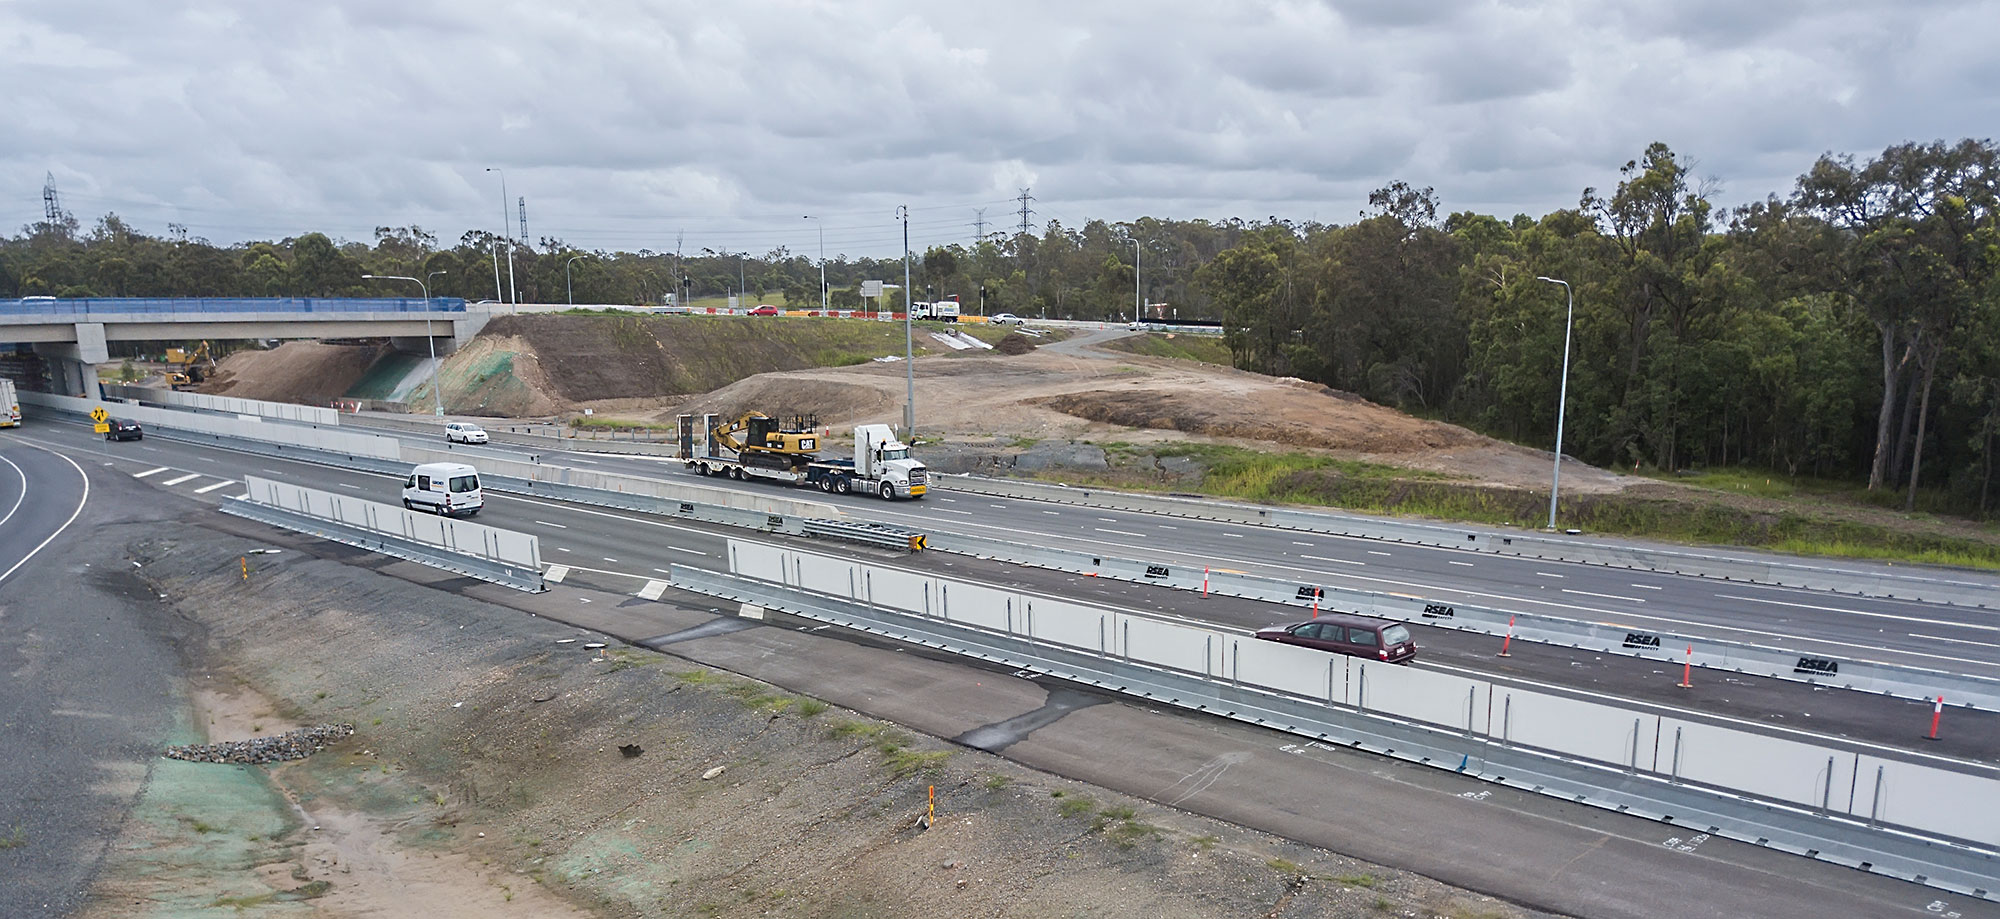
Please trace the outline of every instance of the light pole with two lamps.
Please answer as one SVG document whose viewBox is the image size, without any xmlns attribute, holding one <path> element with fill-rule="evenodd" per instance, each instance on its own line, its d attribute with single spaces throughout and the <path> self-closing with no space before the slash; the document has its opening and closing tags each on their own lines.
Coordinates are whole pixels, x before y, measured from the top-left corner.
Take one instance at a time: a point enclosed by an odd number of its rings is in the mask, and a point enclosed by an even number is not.
<svg viewBox="0 0 2000 919">
<path fill-rule="evenodd" d="M 1556 433 L 1555 452 L 1548 526 L 1551 531 L 1555 529 L 1560 476 L 1560 466 L 1562 458 L 1563 428 L 1566 406 L 1566 393 L 1573 318 L 1573 290 L 1567 281 L 1539 275 L 1536 280 L 1561 285 L 1565 288 L 1567 303 L 1565 331 Z"/>
<path fill-rule="evenodd" d="M 434 413 L 438 416 L 443 416 L 435 341 L 432 331 L 431 302 L 427 281 L 415 277 L 363 274 L 363 279 L 382 279 L 411 281 L 419 284 L 424 296 L 426 316 L 426 339 L 430 349 L 430 354 L 434 403 Z M 447 273 L 443 271 L 430 272 L 431 276 Z"/>
<path fill-rule="evenodd" d="M 513 303 L 518 305 L 518 295 L 515 284 L 513 258 L 512 226 L 507 208 L 507 196 L 504 169 L 497 167 L 486 167 L 485 171 L 499 173 L 501 181 L 502 198 L 503 234 L 506 238 L 508 273 L 508 292 Z M 498 262 L 496 253 L 496 296 L 498 284 Z"/>
<path fill-rule="evenodd" d="M 1140 290 L 1140 241 L 1134 236 L 1128 240 L 1134 246 L 1135 304 L 1134 324 L 1141 322 L 1143 302 Z"/>
</svg>

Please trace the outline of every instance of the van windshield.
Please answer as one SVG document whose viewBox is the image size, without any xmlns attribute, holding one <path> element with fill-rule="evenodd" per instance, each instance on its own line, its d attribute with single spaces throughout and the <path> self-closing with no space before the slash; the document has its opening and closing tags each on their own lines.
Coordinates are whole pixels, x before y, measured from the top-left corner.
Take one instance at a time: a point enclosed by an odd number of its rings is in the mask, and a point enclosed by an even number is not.
<svg viewBox="0 0 2000 919">
<path fill-rule="evenodd" d="M 1393 625 L 1384 629 L 1382 634 L 1385 645 L 1396 645 L 1410 641 L 1410 634 L 1407 628 L 1401 625 Z"/>
<path fill-rule="evenodd" d="M 477 491 L 479 487 L 477 475 L 462 475 L 449 478 L 449 491 L 456 493 L 464 493 Z"/>
</svg>

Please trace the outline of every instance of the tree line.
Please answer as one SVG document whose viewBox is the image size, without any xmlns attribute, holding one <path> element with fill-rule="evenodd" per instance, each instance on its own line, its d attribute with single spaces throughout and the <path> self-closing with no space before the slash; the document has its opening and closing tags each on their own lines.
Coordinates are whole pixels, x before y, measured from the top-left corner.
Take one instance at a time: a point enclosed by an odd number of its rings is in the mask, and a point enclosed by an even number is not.
<svg viewBox="0 0 2000 919">
<path fill-rule="evenodd" d="M 913 292 L 891 291 L 882 308 L 956 294 L 967 309 L 1048 318 L 1122 320 L 1144 307 L 1149 317 L 1221 320 L 1237 367 L 1314 381 L 1516 441 L 1544 444 L 1554 439 L 1565 335 L 1570 335 L 1565 452 L 1597 465 L 1662 469 L 1737 466 L 1860 481 L 1913 507 L 1921 484 L 1952 508 L 1990 516 L 2000 395 L 2000 150 L 1989 140 L 1894 145 L 1873 157 L 1828 154 L 1810 165 L 1787 194 L 1724 210 L 1685 160 L 1658 142 L 1623 167 L 1615 190 L 1583 189 L 1576 206 L 1535 218 L 1442 212 L 1435 190 L 1397 181 L 1377 191 L 1351 225 L 1265 220 L 1088 222 L 929 248 L 913 260 Z M 701 299 L 737 292 L 798 306 L 818 304 L 820 264 L 801 253 L 586 251 L 548 237 L 533 245 L 472 230 L 447 247 L 421 228 L 379 227 L 371 244 L 319 235 L 218 246 L 178 231 L 150 237 L 110 214 L 88 230 L 66 214 L 0 239 L 0 296 L 407 296 L 415 292 L 359 277 L 366 273 L 427 277 L 433 295 L 532 302 L 584 303 L 661 304 L 670 294 Z M 835 309 L 863 308 L 862 280 L 902 281 L 903 260 L 842 256 L 827 260 L 827 299 Z"/>
</svg>

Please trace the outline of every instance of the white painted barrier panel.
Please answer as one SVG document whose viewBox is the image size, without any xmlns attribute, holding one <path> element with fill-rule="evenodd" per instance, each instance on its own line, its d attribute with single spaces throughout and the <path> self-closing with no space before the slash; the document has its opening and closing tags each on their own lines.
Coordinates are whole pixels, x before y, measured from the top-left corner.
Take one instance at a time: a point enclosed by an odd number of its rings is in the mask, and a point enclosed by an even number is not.
<svg viewBox="0 0 2000 919">
<path fill-rule="evenodd" d="M 1659 735 L 1659 717 L 1603 704 L 1514 688 L 1494 686 L 1489 712 L 1482 713 L 1480 731 L 1509 742 L 1542 748 L 1585 759 L 1625 765 L 1634 765 L 1634 737 L 1638 739 L 1636 766 L 1640 769 L 1658 771 L 1664 768 L 1655 745 Z"/>
<path fill-rule="evenodd" d="M 1027 603 L 1032 638 L 1102 653 L 1109 650 L 1108 630 L 1110 614 L 1107 610 L 1057 600 L 1029 597 Z"/>
<path fill-rule="evenodd" d="M 1024 609 L 1021 599 L 1014 593 L 983 585 L 938 579 L 943 615 L 950 621 L 975 627 L 1004 632 L 1025 630 L 1025 620 L 1018 612 Z"/>
<path fill-rule="evenodd" d="M 142 425 L 314 449 L 357 456 L 395 460 L 401 458 L 400 443 L 390 437 L 241 420 L 154 407 L 38 393 L 21 393 L 22 401 L 84 414 L 101 404 L 115 416 L 139 421 Z"/>
<path fill-rule="evenodd" d="M 1234 676 L 1241 683 L 1336 703 L 1347 703 L 1348 658 L 1311 649 L 1241 636 L 1229 636 L 1229 659 L 1224 662 L 1226 667 L 1234 668 Z"/>
<path fill-rule="evenodd" d="M 1851 814 L 1855 816 L 1921 829 L 1989 845 L 2000 845 L 2000 780 L 1863 755 L 1855 758 L 1852 765 L 1836 762 L 1836 772 L 1847 771 L 1850 775 L 1839 777 L 1856 784 Z M 1836 781 L 1836 792 L 1845 788 L 1846 781 Z M 1835 808 L 1845 807 L 1845 800 L 1834 800 Z"/>
<path fill-rule="evenodd" d="M 1457 730 L 1465 730 L 1478 726 L 1473 719 L 1475 713 L 1480 715 L 1477 722 L 1483 722 L 1483 712 L 1491 684 L 1451 674 L 1417 669 L 1409 666 L 1356 658 L 1349 668 L 1349 692 L 1360 708 Z"/>
<path fill-rule="evenodd" d="M 259 416 L 311 424 L 335 426 L 339 424 L 338 412 L 329 408 L 204 394 L 130 385 L 104 384 L 105 395 L 110 398 L 134 399 L 147 404 L 173 406 Z"/>
<path fill-rule="evenodd" d="M 397 536 L 524 568 L 540 570 L 539 543 L 536 536 L 405 509 L 397 506 L 246 475 L 244 482 L 249 500 L 383 534 Z"/>
<path fill-rule="evenodd" d="M 1121 614 L 1113 620 L 1118 651 L 1129 659 L 1210 676 L 1222 672 L 1220 661 L 1226 638 L 1217 631 Z"/>
<path fill-rule="evenodd" d="M 1806 743 L 1671 718 L 1661 718 L 1660 742 L 1660 770 L 1673 773 L 1685 780 L 1709 784 L 1774 799 L 1816 806 L 1827 799 L 1827 759 L 1832 755 L 1839 764 L 1839 751 Z M 1678 769 L 1673 768 L 1678 747 Z M 1836 777 L 1835 790 L 1842 789 Z"/>
<path fill-rule="evenodd" d="M 861 566 L 863 574 L 864 599 L 876 605 L 927 616 L 936 615 L 931 579 L 927 576 L 878 566 Z"/>
<path fill-rule="evenodd" d="M 731 573 L 746 577 L 786 584 L 787 578 L 786 551 L 780 547 L 730 538 L 728 545 L 728 554 Z"/>
<path fill-rule="evenodd" d="M 854 600 L 860 592 L 860 565 L 852 561 L 793 550 L 789 552 L 792 563 L 792 585 L 798 588 Z"/>
</svg>

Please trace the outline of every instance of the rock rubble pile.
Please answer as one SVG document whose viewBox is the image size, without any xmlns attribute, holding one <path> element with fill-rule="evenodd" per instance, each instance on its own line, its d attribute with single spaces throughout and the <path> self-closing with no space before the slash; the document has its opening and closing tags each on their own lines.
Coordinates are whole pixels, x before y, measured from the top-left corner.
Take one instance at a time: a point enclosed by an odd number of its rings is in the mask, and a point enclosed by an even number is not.
<svg viewBox="0 0 2000 919">
<path fill-rule="evenodd" d="M 244 740 L 169 747 L 163 755 L 169 758 L 197 762 L 255 764 L 267 764 L 304 758 L 321 749 L 327 744 L 355 733 L 352 725 L 327 723 L 291 731 L 281 735 Z"/>
</svg>

